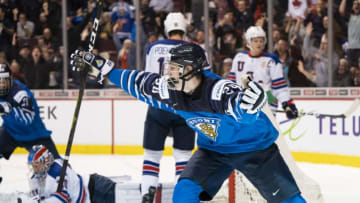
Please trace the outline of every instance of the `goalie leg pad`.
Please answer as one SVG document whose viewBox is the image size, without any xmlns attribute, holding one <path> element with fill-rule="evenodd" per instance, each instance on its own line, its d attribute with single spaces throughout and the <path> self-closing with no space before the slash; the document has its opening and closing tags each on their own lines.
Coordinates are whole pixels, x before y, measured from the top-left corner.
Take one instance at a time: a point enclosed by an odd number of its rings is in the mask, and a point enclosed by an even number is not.
<svg viewBox="0 0 360 203">
<path fill-rule="evenodd" d="M 199 196 L 200 194 L 203 190 L 201 186 L 193 181 L 189 179 L 181 179 L 176 185 L 174 190 L 173 197 L 173 203 L 193 202 L 200 202 Z"/>
</svg>

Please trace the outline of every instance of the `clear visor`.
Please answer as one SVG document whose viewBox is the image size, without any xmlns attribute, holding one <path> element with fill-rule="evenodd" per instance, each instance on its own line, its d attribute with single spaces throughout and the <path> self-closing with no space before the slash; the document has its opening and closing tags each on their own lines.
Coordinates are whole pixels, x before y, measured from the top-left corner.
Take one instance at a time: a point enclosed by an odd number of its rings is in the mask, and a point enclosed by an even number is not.
<svg viewBox="0 0 360 203">
<path fill-rule="evenodd" d="M 181 77 L 183 76 L 184 66 L 180 64 L 170 61 L 166 62 L 164 62 L 162 67 L 162 71 L 161 75 L 163 76 L 167 76 L 168 78 L 168 84 L 170 89 L 175 89 L 176 84 L 179 84 L 180 80 Z"/>
<path fill-rule="evenodd" d="M 0 96 L 5 96 L 9 93 L 11 86 L 11 79 L 8 77 L 0 77 Z"/>
</svg>

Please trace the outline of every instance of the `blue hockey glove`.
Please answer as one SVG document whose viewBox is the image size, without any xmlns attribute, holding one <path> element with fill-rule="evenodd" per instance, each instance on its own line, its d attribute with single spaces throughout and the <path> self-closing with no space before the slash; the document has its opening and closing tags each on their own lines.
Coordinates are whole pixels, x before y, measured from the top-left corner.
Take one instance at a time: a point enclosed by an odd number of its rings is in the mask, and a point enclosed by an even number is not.
<svg viewBox="0 0 360 203">
<path fill-rule="evenodd" d="M 250 81 L 246 84 L 247 88 L 246 87 L 240 103 L 240 108 L 244 109 L 247 112 L 245 113 L 254 114 L 261 110 L 264 105 L 265 105 L 267 101 L 267 97 L 265 92 L 263 88 L 257 83 L 253 81 Z"/>
<path fill-rule="evenodd" d="M 290 101 L 284 102 L 283 101 L 282 106 L 286 113 L 287 118 L 290 119 L 294 119 L 298 117 L 298 111 L 292 99 L 288 100 Z"/>
<path fill-rule="evenodd" d="M 7 115 L 11 112 L 12 106 L 11 104 L 6 101 L 0 101 L 0 116 Z"/>
<path fill-rule="evenodd" d="M 112 61 L 105 59 L 102 57 L 98 55 L 92 54 L 94 53 L 89 52 L 79 49 L 78 49 L 73 53 L 71 55 L 71 59 L 70 63 L 72 66 L 73 71 L 81 71 L 86 70 L 86 69 L 88 65 L 93 68 L 90 70 L 90 74 L 95 75 L 96 75 L 100 74 L 100 78 L 99 82 L 101 83 L 103 79 L 103 76 L 105 76 L 113 69 L 114 65 Z M 98 71 L 94 71 L 94 69 L 96 70 Z"/>
</svg>

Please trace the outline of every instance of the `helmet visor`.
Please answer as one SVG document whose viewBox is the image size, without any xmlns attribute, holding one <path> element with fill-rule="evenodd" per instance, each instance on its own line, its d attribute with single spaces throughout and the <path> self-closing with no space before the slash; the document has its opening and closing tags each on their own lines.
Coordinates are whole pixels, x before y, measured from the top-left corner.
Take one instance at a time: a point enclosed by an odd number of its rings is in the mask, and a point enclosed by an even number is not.
<svg viewBox="0 0 360 203">
<path fill-rule="evenodd" d="M 181 77 L 183 76 L 184 66 L 175 62 L 170 61 L 164 63 L 163 66 L 162 71 L 163 69 L 162 75 L 168 77 L 168 85 L 169 89 L 178 89 L 177 86 L 179 86 Z"/>
</svg>

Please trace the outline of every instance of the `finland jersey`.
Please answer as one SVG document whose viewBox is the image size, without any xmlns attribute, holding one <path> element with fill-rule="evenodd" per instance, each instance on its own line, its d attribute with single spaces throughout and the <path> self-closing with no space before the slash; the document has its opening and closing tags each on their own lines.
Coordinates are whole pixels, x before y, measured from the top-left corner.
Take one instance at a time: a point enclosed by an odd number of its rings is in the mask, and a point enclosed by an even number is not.
<svg viewBox="0 0 360 203">
<path fill-rule="evenodd" d="M 34 97 L 29 89 L 23 84 L 17 80 L 13 80 L 13 85 L 10 92 L 5 100 L 11 104 L 12 109 L 8 115 L 2 116 L 3 122 L 3 126 L 6 130 L 15 140 L 22 141 L 29 141 L 44 137 L 50 137 L 51 131 L 47 130 L 45 126 L 40 117 L 39 108 L 37 103 Z M 4 99 L 0 99 L 0 101 L 4 101 Z"/>
<path fill-rule="evenodd" d="M 165 40 L 161 40 L 157 41 L 150 45 L 147 51 L 146 60 L 145 71 L 155 73 L 161 74 L 162 68 L 163 62 L 164 64 L 165 59 L 168 55 L 168 52 L 174 47 L 181 44 L 186 43 L 185 41 L 179 40 L 163 39 Z"/>
<path fill-rule="evenodd" d="M 260 56 L 256 57 L 251 57 L 247 50 L 239 53 L 234 57 L 232 64 L 232 68 L 227 78 L 241 84 L 241 77 L 246 74 L 251 76 L 253 80 L 264 85 L 264 90 L 270 90 L 277 100 L 281 103 L 289 100 L 290 98 L 288 90 L 288 86 L 283 74 L 283 70 L 282 65 L 279 59 L 276 55 L 270 54 L 264 54 Z"/>
<path fill-rule="evenodd" d="M 199 147 L 221 153 L 232 153 L 245 152 L 265 149 L 271 145 L 278 137 L 278 132 L 272 124 L 268 117 L 262 112 L 258 112 L 258 114 L 247 114 L 239 106 L 243 92 L 240 86 L 229 80 L 222 80 L 210 77 L 204 74 L 203 79 L 202 86 L 197 89 L 194 94 L 202 96 L 190 97 L 183 92 L 168 90 L 166 82 L 157 74 L 134 70 L 113 69 L 109 74 L 110 81 L 123 89 L 131 95 L 148 104 L 154 107 L 172 112 L 179 115 L 185 119 L 188 126 L 198 133 L 197 143 Z M 195 93 L 200 90 L 202 93 Z"/>
<path fill-rule="evenodd" d="M 60 159 L 56 159 L 51 167 L 47 173 L 45 178 L 36 178 L 33 174 L 30 180 L 30 195 L 34 197 L 37 196 L 43 199 L 41 202 L 44 203 L 90 203 L 89 192 L 87 186 L 88 176 L 86 180 L 69 167 L 67 169 L 62 192 L 56 192 L 61 172 L 62 165 L 63 161 Z"/>
</svg>

